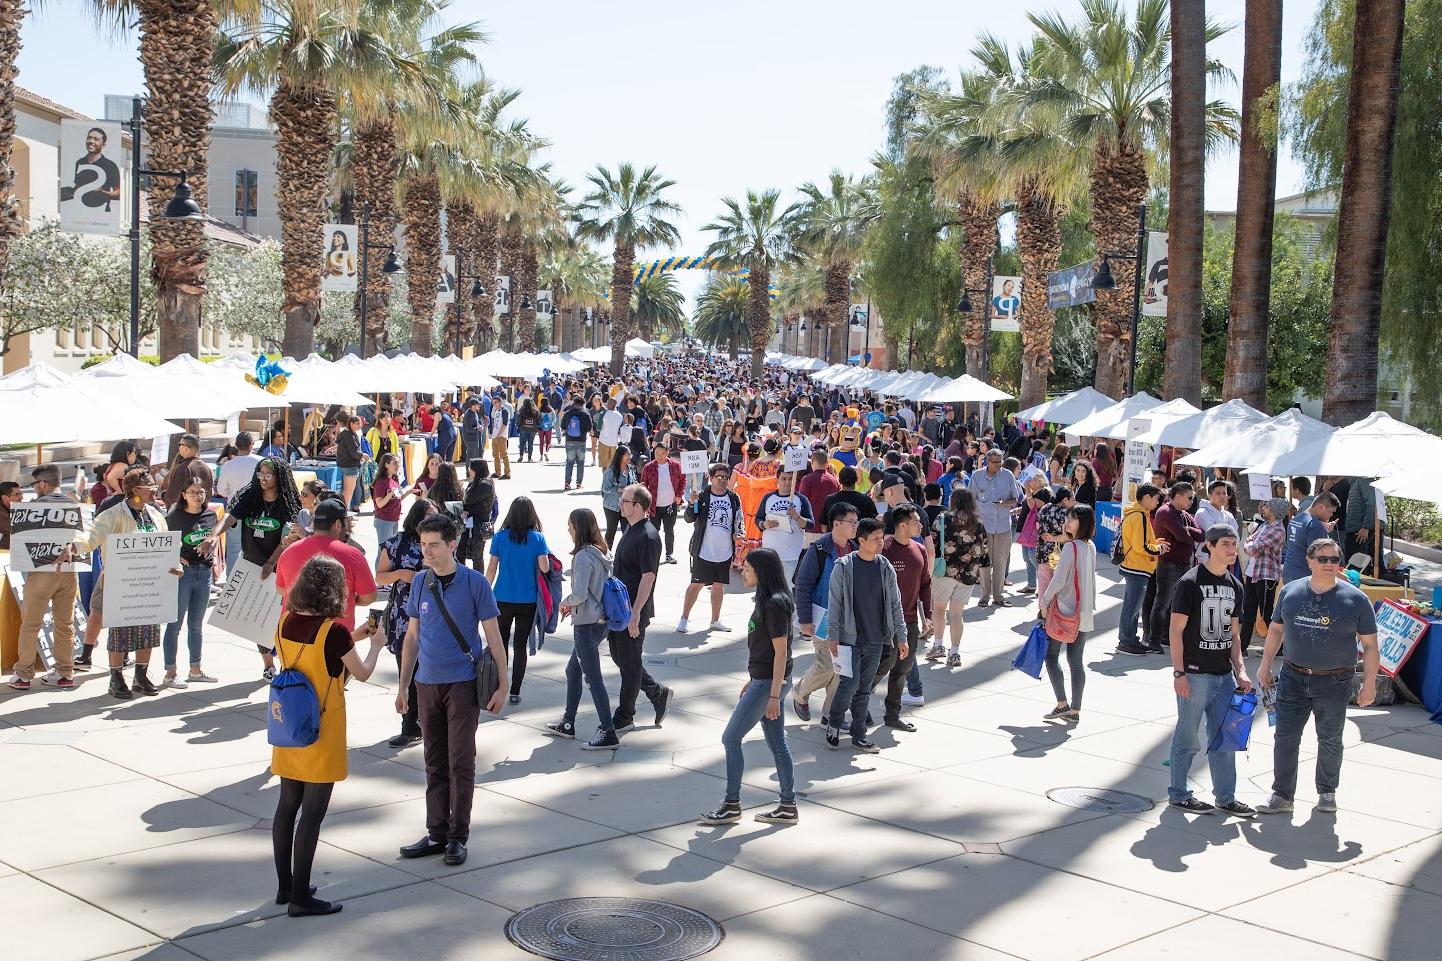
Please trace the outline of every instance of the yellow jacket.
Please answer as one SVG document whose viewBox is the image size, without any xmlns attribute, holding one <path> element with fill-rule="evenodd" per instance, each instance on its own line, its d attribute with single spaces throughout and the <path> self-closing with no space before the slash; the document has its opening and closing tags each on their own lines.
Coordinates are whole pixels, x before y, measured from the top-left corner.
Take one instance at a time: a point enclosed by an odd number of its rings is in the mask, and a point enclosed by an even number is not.
<svg viewBox="0 0 1442 961">
<path fill-rule="evenodd" d="M 366 441 L 370 448 L 373 458 L 378 461 L 380 456 L 379 447 L 380 449 L 381 434 L 378 427 L 374 426 L 367 430 L 365 437 Z M 398 433 L 392 429 L 386 436 L 390 439 L 391 447 L 390 452 L 401 458 L 403 454 Z"/>
<path fill-rule="evenodd" d="M 1161 550 L 1156 541 L 1154 528 L 1148 513 L 1139 503 L 1132 503 L 1124 510 L 1120 528 L 1124 557 L 1121 569 L 1128 572 L 1151 575 L 1156 571 Z"/>
</svg>

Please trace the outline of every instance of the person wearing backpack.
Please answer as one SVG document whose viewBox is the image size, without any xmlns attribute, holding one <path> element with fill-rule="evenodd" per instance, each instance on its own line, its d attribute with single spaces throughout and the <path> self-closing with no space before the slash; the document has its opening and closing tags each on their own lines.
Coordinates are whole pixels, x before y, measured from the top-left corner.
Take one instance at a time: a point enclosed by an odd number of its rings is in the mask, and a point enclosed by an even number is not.
<svg viewBox="0 0 1442 961">
<path fill-rule="evenodd" d="M 573 394 L 568 399 L 568 403 L 560 418 L 561 431 L 565 447 L 564 490 L 572 490 L 572 471 L 574 466 L 575 478 L 574 489 L 580 489 L 583 480 L 586 463 L 587 440 L 591 437 L 593 428 L 592 419 L 577 395 Z"/>
<path fill-rule="evenodd" d="M 712 630 L 725 632 L 729 629 L 719 620 L 726 586 L 730 583 L 730 572 L 737 542 L 744 538 L 745 528 L 739 495 L 729 490 L 730 469 L 725 463 L 714 463 L 708 470 L 709 486 L 698 495 L 686 494 L 685 520 L 694 526 L 687 550 L 690 556 L 691 578 L 685 593 L 682 615 L 677 626 L 677 634 L 687 634 L 689 616 L 703 588 L 709 587 L 711 595 Z"/>
<path fill-rule="evenodd" d="M 822 716 L 829 714 L 831 702 L 840 681 L 833 662 L 831 651 L 824 632 L 818 633 L 828 605 L 829 580 L 836 560 L 847 555 L 857 547 L 854 537 L 860 517 L 855 506 L 845 502 L 836 504 L 830 515 L 829 532 L 806 547 L 797 566 L 794 586 L 799 628 L 802 639 L 813 644 L 815 658 L 793 691 L 793 710 L 801 721 L 811 721 L 809 698 L 818 688 L 825 691 Z"/>
<path fill-rule="evenodd" d="M 620 743 L 615 731 L 600 661 L 600 643 L 605 639 L 609 624 L 606 602 L 607 581 L 610 577 L 611 559 L 599 525 L 593 512 L 586 507 L 571 511 L 568 525 L 573 541 L 570 593 L 561 600 L 561 616 L 573 618 L 573 650 L 566 667 L 567 689 L 566 706 L 561 720 L 546 724 L 546 733 L 563 738 L 576 738 L 575 719 L 582 693 L 582 678 L 588 685 L 600 723 L 596 735 L 581 746 L 584 751 L 616 750 Z"/>
<path fill-rule="evenodd" d="M 305 562 L 290 589 L 287 608 L 275 630 L 275 654 L 282 670 L 272 682 L 270 715 L 271 741 L 283 740 L 300 746 L 273 746 L 271 770 L 280 780 L 280 791 L 272 826 L 273 850 L 278 885 L 275 903 L 286 905 L 290 917 L 332 914 L 341 910 L 341 904 L 318 899 L 310 882 L 320 831 L 335 783 L 347 777 L 345 673 L 363 682 L 373 674 L 383 639 L 371 618 L 354 635 L 341 623 L 351 601 L 342 564 L 323 553 Z M 364 658 L 358 653 L 354 641 L 368 638 L 372 641 Z"/>
</svg>

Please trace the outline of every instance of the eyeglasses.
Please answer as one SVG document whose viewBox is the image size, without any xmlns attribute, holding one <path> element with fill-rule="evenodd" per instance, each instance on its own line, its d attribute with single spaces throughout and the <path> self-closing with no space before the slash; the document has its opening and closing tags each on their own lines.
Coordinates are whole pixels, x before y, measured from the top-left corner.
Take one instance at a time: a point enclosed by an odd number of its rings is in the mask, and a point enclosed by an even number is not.
<svg viewBox="0 0 1442 961">
<path fill-rule="evenodd" d="M 1320 564 L 1335 565 L 1340 564 L 1342 559 L 1340 555 L 1320 555 L 1314 555 L 1313 559 Z"/>
</svg>

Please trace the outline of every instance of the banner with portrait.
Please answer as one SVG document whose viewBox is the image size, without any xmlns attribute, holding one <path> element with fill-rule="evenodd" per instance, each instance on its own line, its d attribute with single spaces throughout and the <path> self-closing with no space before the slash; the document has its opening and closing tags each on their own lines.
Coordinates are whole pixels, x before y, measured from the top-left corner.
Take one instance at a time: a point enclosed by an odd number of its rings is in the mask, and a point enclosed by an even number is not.
<svg viewBox="0 0 1442 961">
<path fill-rule="evenodd" d="M 495 279 L 495 294 L 496 314 L 506 314 L 510 313 L 511 293 L 511 278 L 506 275 L 498 275 Z"/>
<path fill-rule="evenodd" d="M 546 289 L 541 289 L 536 292 L 535 310 L 538 317 L 553 317 L 555 313 L 555 307 L 552 290 Z"/>
<path fill-rule="evenodd" d="M 1164 232 L 1151 231 L 1148 236 L 1145 271 L 1143 275 L 1143 287 L 1141 312 L 1144 316 L 1167 317 L 1168 255 L 1168 235 Z"/>
<path fill-rule="evenodd" d="M 1052 309 L 1074 306 L 1094 302 L 1096 294 L 1091 284 L 1096 271 L 1095 263 L 1089 261 L 1069 268 L 1047 274 L 1047 286 L 1048 306 Z"/>
<path fill-rule="evenodd" d="M 329 223 L 323 226 L 324 249 L 325 253 L 323 264 L 322 291 L 355 292 L 358 285 L 358 272 L 357 267 L 359 252 L 356 225 Z"/>
<path fill-rule="evenodd" d="M 437 285 L 436 304 L 453 304 L 455 300 L 456 274 L 456 256 L 447 254 L 442 256 L 442 270 Z"/>
<path fill-rule="evenodd" d="M 61 120 L 60 141 L 60 180 L 59 211 L 61 229 L 70 232 L 116 236 L 121 233 L 124 204 L 122 198 L 122 168 L 125 162 L 122 141 L 122 125 L 118 122 L 81 120 L 65 118 Z"/>
<path fill-rule="evenodd" d="M 993 276 L 991 303 L 991 326 L 993 331 L 1001 331 L 1018 332 L 1021 304 L 1022 278 L 1018 276 Z"/>
</svg>

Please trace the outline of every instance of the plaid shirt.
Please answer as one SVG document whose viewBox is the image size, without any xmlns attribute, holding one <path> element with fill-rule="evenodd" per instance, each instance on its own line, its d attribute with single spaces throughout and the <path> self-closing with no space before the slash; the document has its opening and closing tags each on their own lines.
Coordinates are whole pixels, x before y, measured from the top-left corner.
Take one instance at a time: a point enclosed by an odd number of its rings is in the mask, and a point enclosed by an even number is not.
<svg viewBox="0 0 1442 961">
<path fill-rule="evenodd" d="M 1281 553 L 1286 541 L 1286 528 L 1281 522 L 1271 521 L 1261 525 L 1246 542 L 1246 550 L 1250 559 L 1250 577 L 1254 580 L 1276 580 L 1280 578 L 1282 567 Z"/>
</svg>

